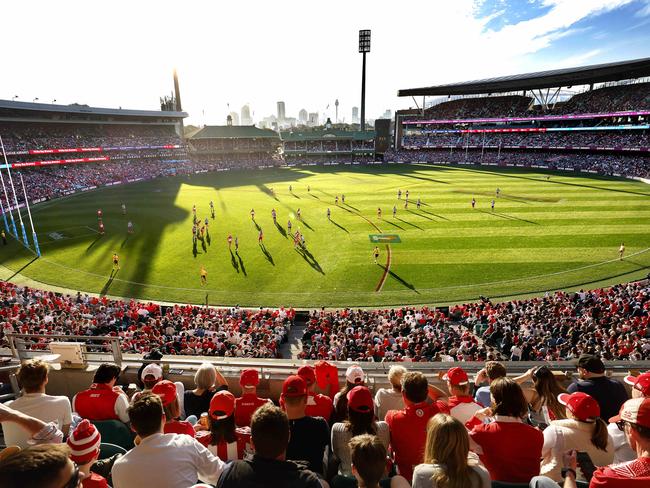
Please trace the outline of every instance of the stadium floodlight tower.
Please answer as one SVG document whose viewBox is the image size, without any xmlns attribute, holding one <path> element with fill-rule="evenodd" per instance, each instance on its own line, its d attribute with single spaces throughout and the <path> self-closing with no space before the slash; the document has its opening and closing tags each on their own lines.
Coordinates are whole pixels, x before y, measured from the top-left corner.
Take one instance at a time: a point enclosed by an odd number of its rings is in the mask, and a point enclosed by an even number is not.
<svg viewBox="0 0 650 488">
<path fill-rule="evenodd" d="M 371 34 L 371 30 L 359 30 L 359 52 L 362 53 L 363 58 L 362 65 L 362 78 L 361 101 L 361 114 L 360 127 L 361 131 L 365 131 L 365 95 L 366 73 L 366 54 L 370 52 Z"/>
</svg>

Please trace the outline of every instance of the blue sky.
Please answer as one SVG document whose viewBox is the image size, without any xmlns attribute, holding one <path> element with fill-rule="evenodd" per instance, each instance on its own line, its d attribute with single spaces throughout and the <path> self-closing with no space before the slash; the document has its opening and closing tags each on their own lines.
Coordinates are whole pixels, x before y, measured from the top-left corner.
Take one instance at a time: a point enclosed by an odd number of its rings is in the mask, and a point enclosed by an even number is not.
<svg viewBox="0 0 650 488">
<path fill-rule="evenodd" d="M 333 117 L 334 99 L 340 99 L 339 116 L 349 121 L 352 107 L 360 104 L 360 56 L 357 51 L 358 29 L 372 28 L 372 51 L 368 57 L 367 116 L 375 118 L 387 109 L 408 108 L 414 101 L 395 96 L 399 89 L 650 56 L 650 0 L 338 0 L 330 0 L 326 3 L 300 0 L 240 0 L 233 2 L 210 0 L 114 0 L 109 4 L 84 0 L 23 0 L 4 4 L 3 17 L 18 20 L 4 24 L 0 37 L 3 46 L 3 75 L 0 98 L 9 99 L 52 101 L 112 107 L 158 109 L 158 98 L 172 90 L 171 73 L 175 66 L 179 71 L 184 109 L 190 113 L 189 123 L 223 124 L 228 111 L 249 103 L 257 120 L 276 111 L 276 101 L 285 100 L 287 116 L 295 116 L 303 108 Z"/>
</svg>

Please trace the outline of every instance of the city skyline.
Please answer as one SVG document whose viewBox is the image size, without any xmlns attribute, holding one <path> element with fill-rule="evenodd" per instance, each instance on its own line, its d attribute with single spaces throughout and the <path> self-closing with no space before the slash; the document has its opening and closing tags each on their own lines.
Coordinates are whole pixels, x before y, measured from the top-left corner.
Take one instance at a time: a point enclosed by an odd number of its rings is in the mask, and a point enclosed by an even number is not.
<svg viewBox="0 0 650 488">
<path fill-rule="evenodd" d="M 286 116 L 298 117 L 301 109 L 335 119 L 335 100 L 339 99 L 339 121 L 352 122 L 351 111 L 360 104 L 361 59 L 357 47 L 358 29 L 372 29 L 372 51 L 368 54 L 367 119 L 379 118 L 385 111 L 419 105 L 422 101 L 396 97 L 398 89 L 645 57 L 650 56 L 650 0 L 463 0 L 432 2 L 417 1 L 406 10 L 386 1 L 346 3 L 336 0 L 318 12 L 319 25 L 336 27 L 334 32 L 314 31 L 313 6 L 288 1 L 273 4 L 249 0 L 228 4 L 185 2 L 182 8 L 169 1 L 114 2 L 98 16 L 93 3 L 70 0 L 59 2 L 25 0 L 5 5 L 5 18 L 29 19 L 29 36 L 25 36 L 25 23 L 8 22 L 0 34 L 7 48 L 0 98 L 32 101 L 86 104 L 90 106 L 158 110 L 160 97 L 172 92 L 172 70 L 177 67 L 184 110 L 189 113 L 187 124 L 223 125 L 230 111 L 239 112 L 248 103 L 252 108 L 249 119 L 258 120 L 277 112 L 276 101 L 285 101 Z M 431 20 L 429 29 L 412 29 L 412 10 Z M 169 25 L 169 12 L 174 12 L 174 32 L 162 32 L 160 26 Z M 89 28 L 102 30 L 102 35 L 89 34 Z"/>
</svg>

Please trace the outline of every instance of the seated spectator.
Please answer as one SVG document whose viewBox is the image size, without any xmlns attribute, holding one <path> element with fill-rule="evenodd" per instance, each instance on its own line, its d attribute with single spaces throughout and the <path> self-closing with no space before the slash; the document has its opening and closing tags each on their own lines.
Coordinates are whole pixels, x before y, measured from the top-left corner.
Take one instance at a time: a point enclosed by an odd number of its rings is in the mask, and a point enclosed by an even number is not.
<svg viewBox="0 0 650 488">
<path fill-rule="evenodd" d="M 427 433 L 423 464 L 416 466 L 413 475 L 413 488 L 459 487 L 476 488 L 490 488 L 491 484 L 488 472 L 480 463 L 477 456 L 469 451 L 469 438 L 466 428 L 458 419 L 446 414 L 437 414 L 427 422 Z"/>
<path fill-rule="evenodd" d="M 253 414 L 258 408 L 267 403 L 273 403 L 270 399 L 259 398 L 257 395 L 257 386 L 259 383 L 259 374 L 257 370 L 253 369 L 243 369 L 240 375 L 240 384 L 242 388 L 242 397 L 235 399 L 235 422 L 237 426 L 244 427 L 250 426 L 250 422 Z"/>
<path fill-rule="evenodd" d="M 63 442 L 64 435 L 54 422 L 47 423 L 41 420 L 11 408 L 3 404 L 0 404 L 0 421 L 5 427 L 12 423 L 27 433 L 28 437 L 28 445 L 38 444 L 59 443 Z"/>
<path fill-rule="evenodd" d="M 364 434 L 355 437 L 349 442 L 350 457 L 352 461 L 352 471 L 355 483 L 344 481 L 338 476 L 332 482 L 332 488 L 345 488 L 349 487 L 370 488 L 388 487 L 393 488 L 406 488 L 411 487 L 409 483 L 404 477 L 397 475 L 390 478 L 386 478 L 386 468 L 387 450 L 383 442 L 375 436 L 368 434 Z"/>
<path fill-rule="evenodd" d="M 364 434 L 376 436 L 387 450 L 390 442 L 390 435 L 388 424 L 382 421 L 375 421 L 374 410 L 374 402 L 370 390 L 364 386 L 357 386 L 348 392 L 348 417 L 346 421 L 332 425 L 331 444 L 334 455 L 339 461 L 338 473 L 342 475 L 352 477 L 352 472 L 349 443 L 352 438 Z"/>
<path fill-rule="evenodd" d="M 541 456 L 544 439 L 541 431 L 524 423 L 523 419 L 527 416 L 527 402 L 520 387 L 514 380 L 507 378 L 499 378 L 490 385 L 493 406 L 476 412 L 474 417 L 480 420 L 494 416 L 493 421 L 476 425 L 470 433 L 470 448 L 477 454 L 488 471 L 492 480 L 517 483 L 526 483 L 539 474 Z"/>
<path fill-rule="evenodd" d="M 323 417 L 328 423 L 331 419 L 333 411 L 333 402 L 331 398 L 325 395 L 315 393 L 316 379 L 316 372 L 314 367 L 309 365 L 304 365 L 298 369 L 297 374 L 305 380 L 308 390 L 308 397 L 307 401 L 306 414 L 313 417 Z"/>
<path fill-rule="evenodd" d="M 448 409 L 444 403 L 438 402 L 428 403 L 428 382 L 425 376 L 419 372 L 408 372 L 403 377 L 402 388 L 405 408 L 401 410 L 390 410 L 386 415 L 385 420 L 390 429 L 391 443 L 395 461 L 398 467 L 399 473 L 407 479 L 412 479 L 414 466 L 423 463 L 426 437 L 426 425 L 429 419 L 440 412 L 447 413 Z"/>
<path fill-rule="evenodd" d="M 217 391 L 227 390 L 228 386 L 227 382 L 221 373 L 210 363 L 202 363 L 197 370 L 194 376 L 194 380 L 196 388 L 185 392 L 184 395 L 184 407 L 186 416 L 194 415 L 199 419 L 203 413 L 207 412 L 213 395 Z"/>
<path fill-rule="evenodd" d="M 80 488 L 85 475 L 73 462 L 70 458 L 70 448 L 64 444 L 56 445 L 40 445 L 27 448 L 8 456 L 0 461 L 0 488 Z"/>
<path fill-rule="evenodd" d="M 346 383 L 340 391 L 335 394 L 333 401 L 334 413 L 333 422 L 343 422 L 347 417 L 347 395 L 352 388 L 365 385 L 365 374 L 362 368 L 357 365 L 352 365 L 346 369 Z"/>
<path fill-rule="evenodd" d="M 604 365 L 602 361 L 599 357 L 592 354 L 582 354 L 578 360 L 577 367 L 580 378 L 577 382 L 572 383 L 567 389 L 569 393 L 580 392 L 586 393 L 594 398 L 600 406 L 601 414 L 603 418 L 609 418 L 618 414 L 622 405 L 628 398 L 627 392 L 623 384 L 616 380 L 607 377 Z"/>
<path fill-rule="evenodd" d="M 558 399 L 560 394 L 567 393 L 557 380 L 553 372 L 546 365 L 530 368 L 525 374 L 514 380 L 520 383 L 529 379 L 533 381 L 533 388 L 523 390 L 529 405 L 529 419 L 533 425 L 543 427 L 549 425 L 552 420 L 562 419 L 566 418 L 565 411 L 565 407 Z"/>
<path fill-rule="evenodd" d="M 283 383 L 282 398 L 289 422 L 291 434 L 288 446 L 286 450 L 286 458 L 290 460 L 297 460 L 306 461 L 310 470 L 320 475 L 324 475 L 323 459 L 330 440 L 328 423 L 321 417 L 310 417 L 305 414 L 307 395 L 307 387 L 305 382 L 300 376 L 291 375 Z"/>
<path fill-rule="evenodd" d="M 588 454 L 595 466 L 606 466 L 612 462 L 614 453 L 613 445 L 607 431 L 607 425 L 600 417 L 600 409 L 596 400 L 584 393 L 578 392 L 571 394 L 560 394 L 558 399 L 566 408 L 566 418 L 552 421 L 543 433 L 544 441 L 540 473 L 558 482 L 562 481 L 561 471 L 564 452 L 571 450 L 583 451 Z M 577 479 L 585 480 L 584 476 Z"/>
<path fill-rule="evenodd" d="M 130 420 L 128 414 L 129 400 L 123 390 L 115 385 L 120 375 L 121 371 L 120 367 L 114 364 L 104 363 L 99 366 L 94 375 L 93 383 L 88 390 L 81 391 L 73 397 L 72 406 L 73 411 L 83 418 L 91 420 L 120 420 L 126 423 Z"/>
<path fill-rule="evenodd" d="M 45 393 L 46 386 L 48 382 L 48 364 L 40 360 L 29 360 L 21 365 L 17 374 L 19 384 L 22 388 L 23 395 L 15 400 L 6 402 L 6 406 L 47 423 L 51 422 L 66 435 L 68 432 L 72 421 L 70 400 L 64 396 L 52 396 Z M 14 422 L 2 422 L 5 445 L 14 445 L 24 448 L 28 446 L 31 434 Z"/>
<path fill-rule="evenodd" d="M 92 423 L 84 419 L 76 427 L 67 440 L 67 444 L 70 449 L 70 458 L 78 468 L 83 477 L 82 488 L 108 488 L 108 483 L 106 479 L 98 474 L 91 471 L 91 467 L 98 458 L 100 453 L 101 437 L 100 433 Z"/>
<path fill-rule="evenodd" d="M 164 377 L 163 367 L 156 363 L 149 363 L 141 370 L 141 378 L 144 386 L 143 390 L 135 393 L 131 399 L 131 404 L 135 401 L 143 394 L 149 393 L 157 383 L 163 381 Z M 179 404 L 180 416 L 184 418 L 185 417 L 184 408 L 184 397 L 185 389 L 182 382 L 173 382 L 176 388 Z"/>
<path fill-rule="evenodd" d="M 614 449 L 614 457 L 613 464 L 622 463 L 636 459 L 636 454 L 630 446 L 624 432 L 618 428 L 615 422 L 608 425 L 608 432 L 612 440 Z M 624 378 L 624 381 L 631 386 L 631 398 L 639 398 L 650 397 L 650 372 L 645 372 L 636 377 L 629 375 Z"/>
<path fill-rule="evenodd" d="M 286 460 L 286 454 L 289 442 L 290 430 L 288 417 L 282 410 L 268 403 L 256 410 L 251 419 L 251 432 L 254 454 L 251 459 L 233 461 L 220 477 L 217 488 L 238 488 L 242 487 L 253 488 L 325 488 L 329 485 L 299 462 Z"/>
<path fill-rule="evenodd" d="M 141 440 L 137 446 L 115 461 L 112 470 L 113 488 L 149 487 L 164 488 L 174 488 L 191 486 L 199 480 L 212 484 L 216 483 L 225 466 L 223 462 L 195 439 L 187 435 L 171 434 L 163 434 L 165 418 L 162 402 L 157 395 L 148 394 L 142 396 L 128 408 L 128 413 L 131 426 Z"/>
<path fill-rule="evenodd" d="M 473 397 L 469 393 L 469 379 L 467 374 L 461 367 L 453 367 L 445 374 L 443 378 L 447 383 L 447 387 L 450 395 L 447 402 L 449 410 L 451 416 L 459 420 L 463 425 L 473 417 L 475 412 L 479 410 L 483 407 L 474 401 Z"/>
<path fill-rule="evenodd" d="M 384 419 L 386 414 L 390 410 L 400 410 L 404 408 L 404 404 L 402 394 L 402 388 L 401 383 L 403 375 L 408 371 L 402 366 L 394 365 L 390 367 L 388 374 L 388 379 L 391 384 L 391 388 L 382 388 L 378 389 L 375 395 L 375 413 L 379 419 Z"/>
<path fill-rule="evenodd" d="M 162 380 L 154 385 L 150 392 L 160 397 L 163 405 L 165 416 L 165 422 L 163 430 L 165 434 L 186 434 L 195 437 L 195 430 L 190 422 L 178 420 L 180 416 L 180 406 L 176 386 L 173 382 L 166 380 Z"/>
<path fill-rule="evenodd" d="M 208 422 L 209 434 L 204 436 L 199 437 L 200 442 L 204 445 L 214 454 L 224 461 L 230 461 L 244 458 L 245 454 L 250 450 L 250 428 L 246 427 L 242 428 L 237 428 L 235 424 L 235 397 L 229 391 L 220 391 L 215 394 L 212 399 L 209 407 L 208 416 Z"/>
<path fill-rule="evenodd" d="M 475 393 L 475 401 L 485 407 L 489 407 L 491 404 L 490 389 L 490 384 L 495 380 L 499 378 L 506 377 L 507 373 L 505 367 L 500 363 L 496 361 L 487 361 L 485 367 L 478 372 L 475 379 L 475 387 L 486 381 L 488 382 L 488 386 L 480 386 Z"/>
</svg>

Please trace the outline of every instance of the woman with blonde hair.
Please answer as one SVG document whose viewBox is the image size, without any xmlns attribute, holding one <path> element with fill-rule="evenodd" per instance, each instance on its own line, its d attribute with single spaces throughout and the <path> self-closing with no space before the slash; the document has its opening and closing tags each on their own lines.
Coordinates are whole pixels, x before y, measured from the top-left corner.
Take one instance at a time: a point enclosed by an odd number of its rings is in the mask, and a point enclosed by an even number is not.
<svg viewBox="0 0 650 488">
<path fill-rule="evenodd" d="M 184 395 L 184 405 L 186 417 L 195 416 L 200 419 L 202 413 L 208 413 L 210 402 L 214 394 L 218 391 L 227 390 L 228 386 L 227 382 L 223 376 L 213 364 L 205 362 L 201 364 L 195 373 L 194 380 L 196 387 L 194 390 L 186 391 Z"/>
<path fill-rule="evenodd" d="M 479 464 L 477 457 L 469 451 L 469 437 L 465 426 L 458 420 L 448 414 L 437 414 L 427 422 L 427 435 L 424 456 L 424 463 L 415 467 L 412 488 L 491 488 L 491 482 L 487 470 Z"/>
</svg>

